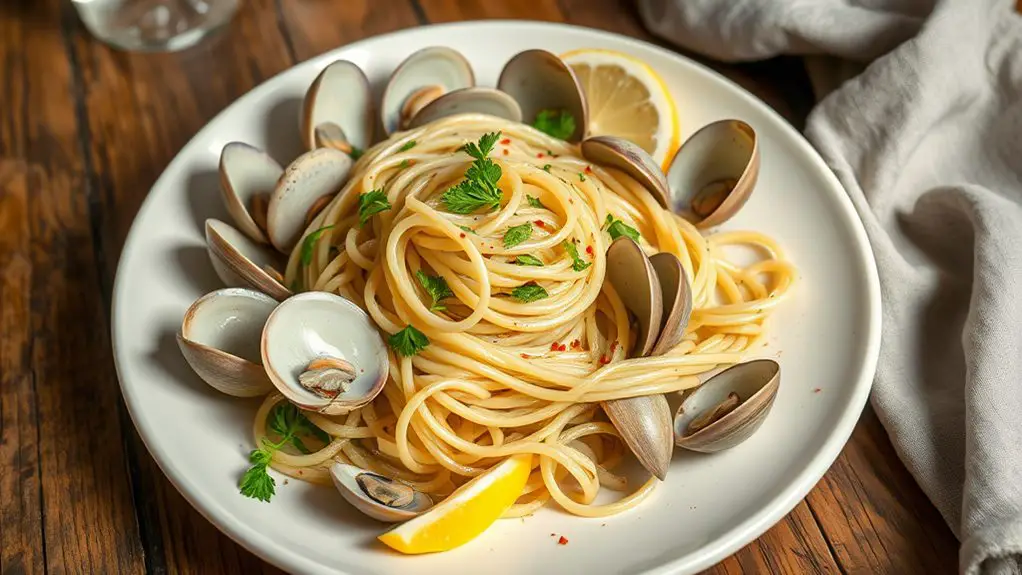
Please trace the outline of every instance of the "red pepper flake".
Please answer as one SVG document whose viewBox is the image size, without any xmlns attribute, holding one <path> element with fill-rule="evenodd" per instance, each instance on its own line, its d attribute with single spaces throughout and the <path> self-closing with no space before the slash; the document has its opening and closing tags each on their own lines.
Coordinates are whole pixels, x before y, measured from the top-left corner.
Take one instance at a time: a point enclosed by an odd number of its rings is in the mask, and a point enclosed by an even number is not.
<svg viewBox="0 0 1022 575">
<path fill-rule="evenodd" d="M 610 351 L 612 353 L 614 353 L 616 350 L 618 346 L 618 342 L 616 341 L 614 341 L 611 346 Z"/>
<path fill-rule="evenodd" d="M 571 342 L 571 346 L 573 349 L 577 349 L 581 347 L 581 343 L 579 339 L 576 339 Z"/>
<path fill-rule="evenodd" d="M 567 348 L 565 344 L 560 344 L 558 348 L 558 351 L 564 352 Z"/>
<path fill-rule="evenodd" d="M 509 150 L 505 148 L 504 150 L 503 148 L 503 155 L 509 155 Z"/>
<path fill-rule="evenodd" d="M 530 359 L 533 357 L 525 353 L 521 353 L 520 356 L 524 359 Z"/>
<path fill-rule="evenodd" d="M 611 359 L 608 356 L 604 355 L 605 356 L 601 356 L 599 362 L 601 365 L 605 365 L 609 364 Z"/>
<path fill-rule="evenodd" d="M 591 256 L 594 255 L 594 250 L 592 246 L 587 246 L 585 251 L 586 251 L 587 254 Z"/>
<path fill-rule="evenodd" d="M 545 224 L 543 220 L 535 220 L 534 223 L 537 227 L 542 228 L 546 227 L 545 226 Z"/>
<path fill-rule="evenodd" d="M 511 139 L 510 138 L 506 138 L 500 141 L 501 146 L 502 145 L 508 145 L 511 143 Z"/>
<path fill-rule="evenodd" d="M 566 545 L 570 542 L 569 541 L 566 537 L 562 536 L 560 536 L 558 540 L 558 545 Z"/>
<path fill-rule="evenodd" d="M 544 154 L 542 153 L 538 153 L 537 156 L 537 158 L 543 158 L 544 156 Z"/>
<path fill-rule="evenodd" d="M 813 392 L 815 393 L 819 393 L 821 390 L 821 388 L 817 388 L 819 387 L 815 388 L 814 388 Z"/>
<path fill-rule="evenodd" d="M 464 233 L 460 233 L 460 237 L 463 238 L 467 237 L 466 236 L 466 234 Z"/>
<path fill-rule="evenodd" d="M 592 173 L 592 170 L 590 166 L 586 166 L 584 171 L 587 173 Z"/>
<path fill-rule="evenodd" d="M 554 342 L 551 344 L 550 351 L 558 351 L 558 349 L 559 347 L 557 342 Z"/>
</svg>

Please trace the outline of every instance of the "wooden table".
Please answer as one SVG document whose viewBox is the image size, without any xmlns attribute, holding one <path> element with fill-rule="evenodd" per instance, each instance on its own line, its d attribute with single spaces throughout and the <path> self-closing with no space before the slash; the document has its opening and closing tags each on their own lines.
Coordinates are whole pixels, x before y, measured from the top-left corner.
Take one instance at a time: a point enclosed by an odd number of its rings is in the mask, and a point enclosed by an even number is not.
<svg viewBox="0 0 1022 575">
<path fill-rule="evenodd" d="M 190 51 L 168 55 L 134 55 L 113 51 L 89 37 L 69 4 L 60 0 L 4 0 L 0 6 L 0 566 L 3 573 L 248 573 L 277 571 L 226 538 L 189 506 L 162 475 L 137 436 L 122 403 L 111 358 L 108 317 L 112 279 L 126 232 L 148 189 L 180 148 L 215 114 L 258 83 L 302 60 L 367 36 L 430 23 L 485 18 L 513 18 L 571 22 L 651 40 L 627 0 L 249 0 L 227 32 Z M 938 573 L 955 571 L 957 542 L 900 462 L 876 416 L 867 408 L 852 438 L 831 470 L 790 515 L 760 538 L 710 570 L 721 573 Z M 799 60 L 788 58 L 741 66 L 710 65 L 759 95 L 800 128 L 813 99 Z"/>
</svg>

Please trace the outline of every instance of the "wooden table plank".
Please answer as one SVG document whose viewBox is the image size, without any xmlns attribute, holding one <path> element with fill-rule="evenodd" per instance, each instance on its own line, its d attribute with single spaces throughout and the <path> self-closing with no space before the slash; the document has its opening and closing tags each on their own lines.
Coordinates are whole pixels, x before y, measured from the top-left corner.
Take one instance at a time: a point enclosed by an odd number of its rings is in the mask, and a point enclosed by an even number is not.
<svg viewBox="0 0 1022 575">
<path fill-rule="evenodd" d="M 124 428 L 119 413 L 120 396 L 114 374 L 88 210 L 91 192 L 86 182 L 77 117 L 79 85 L 61 31 L 69 19 L 71 7 L 60 0 L 5 2 L 0 23 L 0 62 L 4 63 L 2 89 L 6 127 L 0 135 L 0 210 L 5 220 L 0 232 L 4 263 L 2 310 L 4 335 L 2 408 L 4 476 L 0 498 L 3 502 L 3 568 L 30 572 L 141 573 L 142 549 L 135 521 L 123 447 Z"/>
</svg>

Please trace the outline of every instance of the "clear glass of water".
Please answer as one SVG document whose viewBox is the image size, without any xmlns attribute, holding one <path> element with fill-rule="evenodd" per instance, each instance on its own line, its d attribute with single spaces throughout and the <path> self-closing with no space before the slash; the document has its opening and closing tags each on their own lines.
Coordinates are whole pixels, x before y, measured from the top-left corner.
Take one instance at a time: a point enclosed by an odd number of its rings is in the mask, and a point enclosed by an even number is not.
<svg viewBox="0 0 1022 575">
<path fill-rule="evenodd" d="M 118 48 L 136 51 L 174 51 L 190 47 L 229 22 L 239 6 L 240 0 L 71 0 L 84 24 L 97 38 Z"/>
</svg>

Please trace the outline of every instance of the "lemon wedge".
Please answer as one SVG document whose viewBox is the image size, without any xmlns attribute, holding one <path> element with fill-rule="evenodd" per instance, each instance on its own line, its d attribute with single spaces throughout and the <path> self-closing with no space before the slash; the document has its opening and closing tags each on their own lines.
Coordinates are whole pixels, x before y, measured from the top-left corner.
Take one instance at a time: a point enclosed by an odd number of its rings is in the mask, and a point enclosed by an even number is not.
<svg viewBox="0 0 1022 575">
<path fill-rule="evenodd" d="M 458 488 L 445 500 L 424 513 L 378 537 L 381 542 L 404 554 L 418 554 L 446 551 L 464 544 L 481 534 L 509 508 L 522 493 L 531 472 L 532 454 L 519 454 L 509 458 Z"/>
<path fill-rule="evenodd" d="M 680 129 L 676 107 L 664 81 L 651 66 L 636 58 L 616 51 L 600 49 L 580 49 L 561 54 L 562 60 L 571 67 L 577 76 L 588 101 L 589 117 L 589 136 L 610 135 L 628 139 L 648 152 L 665 171 L 678 148 L 680 141 Z"/>
</svg>

